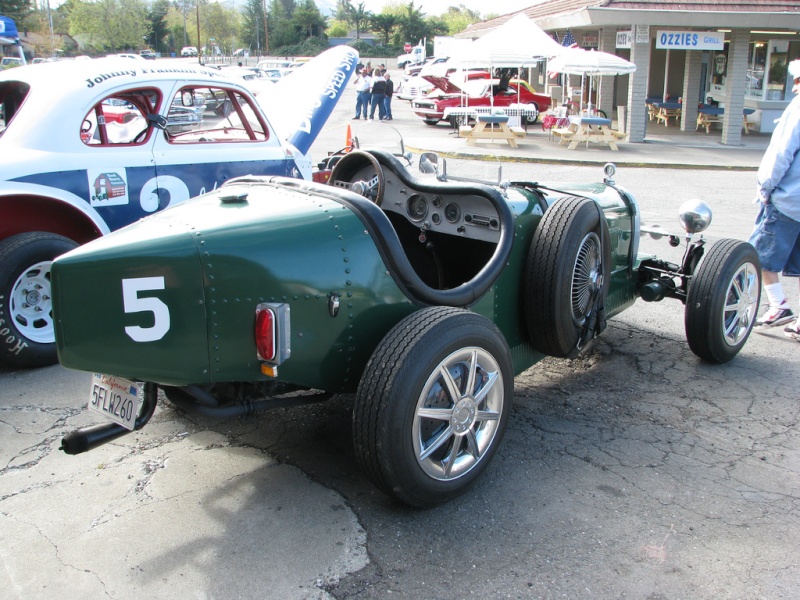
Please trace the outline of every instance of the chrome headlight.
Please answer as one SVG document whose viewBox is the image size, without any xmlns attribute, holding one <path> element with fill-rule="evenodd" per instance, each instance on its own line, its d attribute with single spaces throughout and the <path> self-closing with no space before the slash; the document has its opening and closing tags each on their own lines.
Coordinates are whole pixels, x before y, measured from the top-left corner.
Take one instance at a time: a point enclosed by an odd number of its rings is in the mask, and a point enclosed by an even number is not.
<svg viewBox="0 0 800 600">
<path fill-rule="evenodd" d="M 685 231 L 689 234 L 699 233 L 707 229 L 711 222 L 712 218 L 712 213 L 710 207 L 704 202 L 700 200 L 690 200 L 683 203 L 679 209 L 679 219 Z"/>
</svg>

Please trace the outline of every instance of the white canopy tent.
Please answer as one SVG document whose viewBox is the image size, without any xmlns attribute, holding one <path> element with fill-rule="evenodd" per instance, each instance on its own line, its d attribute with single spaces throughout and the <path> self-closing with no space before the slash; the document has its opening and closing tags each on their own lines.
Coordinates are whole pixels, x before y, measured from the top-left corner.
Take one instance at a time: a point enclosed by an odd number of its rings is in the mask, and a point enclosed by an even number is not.
<svg viewBox="0 0 800 600">
<path fill-rule="evenodd" d="M 445 64 L 448 68 L 467 69 L 484 67 L 490 70 L 496 68 L 521 68 L 533 66 L 546 59 L 563 52 L 564 48 L 525 15 L 520 13 L 498 27 L 466 46 L 449 59 Z"/>
<path fill-rule="evenodd" d="M 572 75 L 581 75 L 581 109 L 583 105 L 583 82 L 585 77 L 589 75 L 589 103 L 591 103 L 592 76 L 606 76 L 628 74 L 633 73 L 636 69 L 636 65 L 620 57 L 606 52 L 591 50 L 585 50 L 577 48 L 568 48 L 548 62 L 547 69 L 549 73 L 558 73 Z"/>
<path fill-rule="evenodd" d="M 464 68 L 481 67 L 510 68 L 532 66 L 545 59 L 562 53 L 565 49 L 525 15 L 520 13 L 490 32 L 474 41 L 450 58 L 448 65 Z"/>
</svg>

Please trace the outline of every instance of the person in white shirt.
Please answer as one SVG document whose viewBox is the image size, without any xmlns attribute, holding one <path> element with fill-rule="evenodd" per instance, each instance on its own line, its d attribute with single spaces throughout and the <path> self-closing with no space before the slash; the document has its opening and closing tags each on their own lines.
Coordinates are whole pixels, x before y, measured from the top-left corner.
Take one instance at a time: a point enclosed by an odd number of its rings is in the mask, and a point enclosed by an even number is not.
<svg viewBox="0 0 800 600">
<path fill-rule="evenodd" d="M 793 79 L 792 92 L 796 94 L 779 119 L 759 168 L 757 178 L 757 200 L 760 209 L 749 241 L 757 250 L 761 264 L 764 288 L 769 304 L 768 311 L 757 320 L 758 327 L 771 327 L 790 322 L 795 316 L 784 296 L 779 276 L 800 277 L 800 160 L 797 156 L 800 151 L 800 66 L 800 60 L 793 60 L 788 67 L 789 74 Z M 800 342 L 800 318 L 784 328 L 784 334 Z"/>
<path fill-rule="evenodd" d="M 366 119 L 371 97 L 372 78 L 371 78 L 368 70 L 365 67 L 358 75 L 355 80 L 357 95 L 355 114 L 354 119 L 359 120 L 363 114 L 363 118 Z"/>
</svg>

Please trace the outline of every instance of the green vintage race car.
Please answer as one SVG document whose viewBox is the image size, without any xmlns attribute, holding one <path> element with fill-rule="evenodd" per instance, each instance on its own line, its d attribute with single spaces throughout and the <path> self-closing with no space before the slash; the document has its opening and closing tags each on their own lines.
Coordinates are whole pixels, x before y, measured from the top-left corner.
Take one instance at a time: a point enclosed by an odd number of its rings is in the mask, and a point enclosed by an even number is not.
<svg viewBox="0 0 800 600">
<path fill-rule="evenodd" d="M 159 387 L 177 406 L 206 415 L 237 416 L 254 409 L 322 399 L 332 394 L 354 392 L 353 439 L 358 460 L 377 487 L 406 504 L 423 507 L 439 504 L 465 491 L 478 478 L 497 451 L 509 418 L 515 376 L 546 356 L 574 357 L 604 328 L 607 320 L 640 298 L 650 302 L 670 297 L 684 302 L 688 345 L 704 361 L 721 364 L 733 358 L 745 344 L 753 326 L 761 292 L 758 256 L 748 243 L 727 239 L 708 246 L 697 234 L 709 225 L 711 213 L 700 201 L 684 207 L 680 218 L 688 234 L 682 265 L 639 254 L 640 216 L 635 198 L 613 182 L 614 165 L 606 165 L 604 181 L 590 184 L 486 183 L 448 177 L 444 161 L 432 153 L 420 156 L 421 175 L 412 174 L 401 158 L 383 150 L 356 150 L 336 156 L 329 185 L 279 177 L 244 177 L 74 250 L 56 260 L 52 270 L 57 346 L 62 365 L 95 373 L 90 407 L 116 421 L 68 433 L 61 448 L 74 455 L 143 426 L 154 412 Z M 102 288 L 103 302 L 86 302 L 86 296 Z"/>
</svg>

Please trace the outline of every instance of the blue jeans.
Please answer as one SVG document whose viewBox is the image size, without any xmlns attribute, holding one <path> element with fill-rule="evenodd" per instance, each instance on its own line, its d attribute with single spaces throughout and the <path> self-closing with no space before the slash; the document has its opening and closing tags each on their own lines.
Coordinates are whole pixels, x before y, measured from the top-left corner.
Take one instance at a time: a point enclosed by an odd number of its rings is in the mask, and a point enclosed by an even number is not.
<svg viewBox="0 0 800 600">
<path fill-rule="evenodd" d="M 773 206 L 771 202 L 760 204 L 760 208 L 755 224 L 755 228 L 748 241 L 754 246 L 759 256 L 762 269 L 771 272 L 777 273 L 781 272 L 786 276 L 800 276 L 800 223 L 784 215 Z"/>
<path fill-rule="evenodd" d="M 366 119 L 367 117 L 371 93 L 370 95 L 369 89 L 365 91 L 360 91 L 357 93 L 357 97 L 355 113 L 355 117 L 357 118 L 361 116 Z"/>
<path fill-rule="evenodd" d="M 392 96 L 385 96 L 384 99 L 384 110 L 385 118 L 390 119 L 392 118 L 391 105 Z"/>
<path fill-rule="evenodd" d="M 385 113 L 383 101 L 385 97 L 384 94 L 371 94 L 371 107 L 370 118 L 374 119 L 376 107 L 378 108 L 379 116 L 380 119 L 384 119 Z"/>
</svg>

